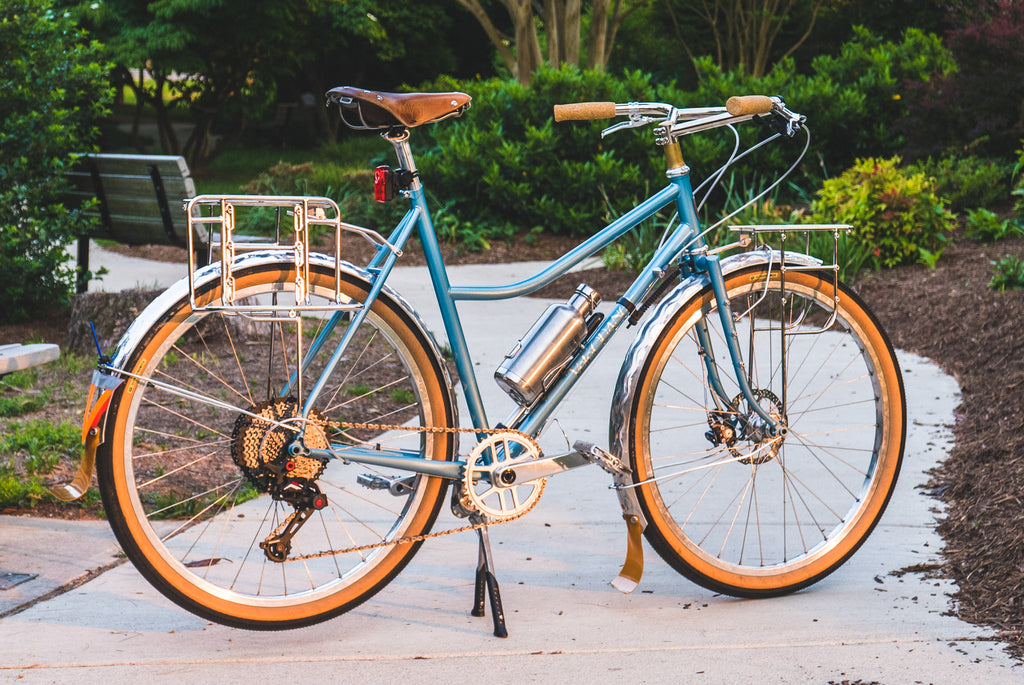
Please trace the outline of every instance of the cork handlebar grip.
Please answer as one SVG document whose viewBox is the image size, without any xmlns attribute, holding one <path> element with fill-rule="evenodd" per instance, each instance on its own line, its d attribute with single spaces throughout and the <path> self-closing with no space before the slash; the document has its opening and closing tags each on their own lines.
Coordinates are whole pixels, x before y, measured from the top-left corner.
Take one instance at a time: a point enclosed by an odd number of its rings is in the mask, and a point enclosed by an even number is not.
<svg viewBox="0 0 1024 685">
<path fill-rule="evenodd" d="M 773 103 L 769 96 L 752 95 L 750 96 L 737 96 L 731 97 L 727 100 L 726 107 L 728 113 L 734 116 L 765 114 L 769 113 L 772 109 Z"/>
<path fill-rule="evenodd" d="M 614 102 L 583 102 L 579 103 L 554 105 L 554 118 L 556 122 L 572 120 L 589 120 L 613 118 L 616 114 Z"/>
</svg>

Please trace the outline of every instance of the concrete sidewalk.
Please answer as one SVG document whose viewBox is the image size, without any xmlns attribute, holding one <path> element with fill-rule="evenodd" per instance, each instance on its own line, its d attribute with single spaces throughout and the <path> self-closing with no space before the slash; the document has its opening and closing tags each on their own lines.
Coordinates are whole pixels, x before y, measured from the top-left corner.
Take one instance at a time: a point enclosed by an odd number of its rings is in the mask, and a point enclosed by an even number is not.
<svg viewBox="0 0 1024 685">
<path fill-rule="evenodd" d="M 677 575 L 648 548 L 643 583 L 633 595 L 621 595 L 607 584 L 619 569 L 625 549 L 625 532 L 607 474 L 594 468 L 551 479 L 539 506 L 521 521 L 491 529 L 510 638 L 492 638 L 490 618 L 470 617 L 477 538 L 465 534 L 429 540 L 408 568 L 384 591 L 356 610 L 324 624 L 285 633 L 251 633 L 213 624 L 180 610 L 151 588 L 130 564 L 119 563 L 116 544 L 106 524 L 0 517 L 0 570 L 38 573 L 40 577 L 0 593 L 0 614 L 72 582 L 72 588 L 0 620 L 0 676 L 21 682 L 110 682 L 122 678 L 206 682 L 227 678 L 345 681 L 366 677 L 413 683 L 464 680 L 519 682 L 578 682 L 589 679 L 632 683 L 749 682 L 1020 683 L 1024 669 L 1010 661 L 990 633 L 950 616 L 952 584 L 926 572 L 938 561 L 942 542 L 933 529 L 939 503 L 921 491 L 928 470 L 947 454 L 959 390 L 954 381 L 924 359 L 901 353 L 909 405 L 907 450 L 900 483 L 882 522 L 862 549 L 841 570 L 806 591 L 774 600 L 748 601 L 715 595 Z M 500 420 L 513 405 L 488 378 L 507 350 L 548 302 L 522 299 L 514 305 L 467 303 L 459 305 L 492 421 Z M 547 449 L 565 445 L 562 434 L 605 443 L 610 397 L 626 339 L 612 343 L 540 443 Z M 534 272 L 530 264 L 454 268 L 452 283 L 509 282 Z M 423 314 L 429 328 L 441 331 L 419 269 L 402 269 L 394 282 Z M 123 263 L 105 279 L 107 285 L 153 283 L 153 269 L 129 270 Z M 444 513 L 437 527 L 446 528 L 456 520 Z M 100 267 L 106 253 L 96 250 L 92 260 Z"/>
</svg>

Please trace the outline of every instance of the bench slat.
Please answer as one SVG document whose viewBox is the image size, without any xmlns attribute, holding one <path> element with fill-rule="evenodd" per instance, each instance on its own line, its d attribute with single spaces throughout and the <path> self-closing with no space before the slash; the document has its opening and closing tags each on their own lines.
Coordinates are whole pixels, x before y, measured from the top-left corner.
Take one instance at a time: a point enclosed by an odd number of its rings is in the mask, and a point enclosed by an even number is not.
<svg viewBox="0 0 1024 685">
<path fill-rule="evenodd" d="M 147 175 L 149 165 L 155 165 L 162 176 L 191 177 L 190 171 L 183 157 L 170 155 L 141 155 L 119 154 L 95 154 L 86 156 L 95 164 L 102 175 L 114 174 L 137 175 Z"/>
</svg>

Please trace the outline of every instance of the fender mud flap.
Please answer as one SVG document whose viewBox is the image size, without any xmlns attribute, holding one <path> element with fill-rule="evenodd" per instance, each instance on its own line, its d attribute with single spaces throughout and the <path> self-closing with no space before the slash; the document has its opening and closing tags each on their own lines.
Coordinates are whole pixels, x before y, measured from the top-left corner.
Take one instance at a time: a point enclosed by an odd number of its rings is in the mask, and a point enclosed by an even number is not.
<svg viewBox="0 0 1024 685">
<path fill-rule="evenodd" d="M 625 594 L 633 592 L 638 586 L 642 577 L 644 564 L 643 555 L 642 535 L 647 523 L 641 511 L 631 483 L 625 474 L 615 474 L 615 486 L 623 512 L 623 517 L 627 527 L 627 545 L 626 556 L 621 570 L 616 578 L 611 581 L 611 586 Z"/>
<path fill-rule="evenodd" d="M 87 431 L 82 459 L 75 477 L 71 483 L 54 485 L 48 488 L 48 492 L 60 501 L 71 502 L 81 497 L 88 489 L 92 478 L 96 452 L 100 441 L 100 432 L 98 427 L 94 426 Z"/>
</svg>

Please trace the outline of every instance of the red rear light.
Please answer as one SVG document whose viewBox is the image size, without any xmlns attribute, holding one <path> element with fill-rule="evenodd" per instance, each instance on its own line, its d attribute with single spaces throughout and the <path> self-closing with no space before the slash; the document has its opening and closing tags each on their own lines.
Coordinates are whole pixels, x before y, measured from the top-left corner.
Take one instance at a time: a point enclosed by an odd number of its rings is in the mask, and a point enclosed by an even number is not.
<svg viewBox="0 0 1024 685">
<path fill-rule="evenodd" d="M 390 167 L 385 165 L 375 167 L 374 178 L 374 194 L 376 202 L 387 202 L 393 199 L 395 182 L 395 176 Z"/>
</svg>

